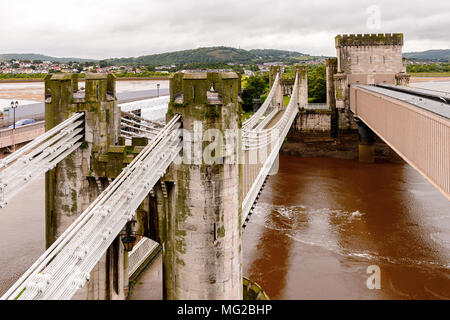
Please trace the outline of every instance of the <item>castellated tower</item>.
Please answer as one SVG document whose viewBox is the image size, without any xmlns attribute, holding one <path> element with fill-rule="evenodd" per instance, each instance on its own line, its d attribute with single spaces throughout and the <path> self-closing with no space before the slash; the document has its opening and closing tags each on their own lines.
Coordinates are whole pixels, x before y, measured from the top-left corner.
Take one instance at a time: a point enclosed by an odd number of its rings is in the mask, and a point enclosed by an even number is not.
<svg viewBox="0 0 450 320">
<path fill-rule="evenodd" d="M 392 84 L 407 85 L 409 82 L 409 77 L 406 73 L 406 63 L 402 58 L 403 34 L 399 33 L 391 34 L 360 34 L 340 35 L 336 36 L 335 43 L 337 54 L 337 73 L 335 74 L 336 104 L 336 108 L 348 108 L 348 86 L 355 84 Z"/>
<path fill-rule="evenodd" d="M 169 174 L 174 182 L 172 190 L 169 195 L 170 209 L 165 221 L 166 237 L 163 245 L 164 265 L 164 294 L 166 299 L 243 299 L 241 212 L 239 194 L 239 164 L 234 153 L 221 143 L 219 137 L 213 137 L 208 134 L 208 130 L 215 129 L 223 134 L 224 142 L 231 142 L 226 137 L 226 131 L 237 133 L 240 126 L 238 95 L 240 88 L 240 79 L 235 72 L 225 73 L 207 72 L 209 73 L 177 73 L 172 77 L 170 85 L 171 102 L 169 106 L 168 119 L 177 114 L 182 116 L 183 129 L 189 131 L 190 135 L 184 134 L 184 152 L 190 153 L 192 159 L 173 165 Z M 200 155 L 204 153 L 212 155 L 215 161 L 211 163 Z M 213 141 L 217 143 L 215 151 L 209 152 L 207 148 Z"/>
<path fill-rule="evenodd" d="M 79 88 L 77 74 L 57 74 L 46 76 L 45 81 L 45 121 L 46 131 L 51 129 L 78 112 L 84 113 L 84 125 L 85 135 L 83 145 L 45 174 L 46 245 L 48 247 L 68 228 L 100 193 L 99 186 L 94 179 L 95 164 L 101 156 L 105 154 L 111 145 L 115 145 L 119 141 L 120 127 L 120 110 L 117 104 L 114 74 L 88 74 L 85 80 L 84 89 Z M 127 285 L 127 280 L 124 276 L 123 246 L 118 236 L 91 273 L 89 283 L 77 291 L 73 299 L 124 299 L 124 289 Z"/>
</svg>

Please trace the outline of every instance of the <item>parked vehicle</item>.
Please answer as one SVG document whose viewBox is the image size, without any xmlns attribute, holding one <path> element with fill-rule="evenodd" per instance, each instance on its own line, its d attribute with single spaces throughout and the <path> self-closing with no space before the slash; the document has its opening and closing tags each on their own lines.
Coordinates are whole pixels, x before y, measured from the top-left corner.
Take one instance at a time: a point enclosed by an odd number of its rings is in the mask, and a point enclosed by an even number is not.
<svg viewBox="0 0 450 320">
<path fill-rule="evenodd" d="M 16 128 L 19 127 L 35 123 L 36 121 L 33 119 L 22 119 L 18 121 L 16 121 L 15 126 Z M 14 125 L 11 125 L 7 128 L 12 129 Z"/>
</svg>

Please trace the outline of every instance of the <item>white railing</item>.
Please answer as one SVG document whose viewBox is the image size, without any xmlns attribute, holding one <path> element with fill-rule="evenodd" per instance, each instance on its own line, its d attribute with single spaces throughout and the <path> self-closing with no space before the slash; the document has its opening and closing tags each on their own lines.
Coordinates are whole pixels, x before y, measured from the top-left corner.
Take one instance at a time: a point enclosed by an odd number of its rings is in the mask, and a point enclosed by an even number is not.
<svg viewBox="0 0 450 320">
<path fill-rule="evenodd" d="M 119 105 L 122 111 L 129 112 L 140 109 L 143 117 L 150 120 L 156 121 L 163 120 L 165 117 L 168 109 L 168 105 L 171 97 L 165 96 L 163 97 L 155 98 L 137 101 L 128 103 L 124 103 Z"/>
<path fill-rule="evenodd" d="M 84 286 L 89 279 L 90 273 L 128 221 L 133 218 L 135 211 L 167 169 L 182 148 L 179 129 L 181 124 L 178 114 L 161 131 L 136 157 L 85 211 L 64 232 L 0 299 L 41 300 L 70 300 L 77 290 Z"/>
<path fill-rule="evenodd" d="M 0 161 L 0 208 L 6 206 L 9 200 L 20 192 L 30 183 L 49 170 L 53 168 L 61 161 L 75 150 L 81 146 L 84 128 L 82 125 L 84 122 L 83 118 L 83 113 L 77 113 L 59 125 L 40 136 L 22 148 Z"/>
<path fill-rule="evenodd" d="M 134 247 L 132 251 L 128 254 L 128 275 L 130 278 L 149 257 L 154 251 L 158 249 L 159 245 L 158 243 L 148 238 L 142 238 Z"/>
<path fill-rule="evenodd" d="M 245 193 L 243 198 L 242 207 L 242 224 L 244 224 L 254 203 L 257 199 L 259 193 L 266 179 L 270 172 L 281 147 L 298 112 L 298 106 L 297 104 L 299 91 L 298 88 L 299 76 L 297 73 L 295 81 L 293 94 L 287 107 L 282 117 L 275 125 L 268 129 L 252 132 L 247 138 L 247 150 L 257 151 L 262 148 L 268 148 L 269 154 L 255 177 L 254 176 L 255 174 L 251 168 L 247 174 L 244 163 L 244 176 L 248 174 L 253 176 L 249 179 L 247 178 L 252 184 L 247 192 L 245 186 L 243 189 Z M 276 134 L 276 138 L 274 140 L 274 133 Z"/>
<path fill-rule="evenodd" d="M 266 112 L 270 105 L 272 105 L 273 100 L 276 96 L 276 93 L 279 87 L 280 83 L 280 75 L 278 72 L 269 94 L 262 106 L 257 110 L 253 116 L 243 123 L 242 128 L 245 129 L 250 129 L 254 128 L 254 126 L 258 124 L 262 117 Z"/>
</svg>

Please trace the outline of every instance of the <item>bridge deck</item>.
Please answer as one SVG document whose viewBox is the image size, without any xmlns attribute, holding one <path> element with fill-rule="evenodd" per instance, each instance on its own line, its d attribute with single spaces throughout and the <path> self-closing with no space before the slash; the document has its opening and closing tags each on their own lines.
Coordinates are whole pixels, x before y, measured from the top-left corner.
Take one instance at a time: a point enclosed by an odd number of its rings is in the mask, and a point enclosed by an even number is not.
<svg viewBox="0 0 450 320">
<path fill-rule="evenodd" d="M 424 98 L 422 91 L 416 96 L 413 89 L 409 93 L 397 91 L 389 88 L 363 85 L 355 85 L 350 88 L 350 106 L 355 115 L 369 127 L 407 162 L 418 171 L 450 200 L 450 107 L 448 103 L 440 102 L 432 98 Z"/>
<path fill-rule="evenodd" d="M 394 90 L 386 86 L 382 87 L 378 86 L 362 85 L 355 85 L 355 87 L 360 88 L 386 96 L 403 101 L 420 108 L 438 115 L 446 118 L 450 120 L 450 105 L 443 102 L 439 102 L 435 100 L 421 96 L 415 95 L 414 90 L 418 93 L 430 93 L 429 90 L 418 90 L 410 88 L 404 88 L 410 90 L 411 93 L 408 93 Z"/>
</svg>

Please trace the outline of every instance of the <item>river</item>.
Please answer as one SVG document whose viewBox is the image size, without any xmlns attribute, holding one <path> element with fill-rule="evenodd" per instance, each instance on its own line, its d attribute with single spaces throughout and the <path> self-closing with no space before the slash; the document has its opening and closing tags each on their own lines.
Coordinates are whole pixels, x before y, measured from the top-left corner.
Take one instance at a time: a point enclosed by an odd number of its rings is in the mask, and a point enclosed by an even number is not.
<svg viewBox="0 0 450 320">
<path fill-rule="evenodd" d="M 244 233 L 244 274 L 261 285 L 272 299 L 450 299 L 450 208 L 448 200 L 409 165 L 386 163 L 362 164 L 355 160 L 343 160 L 320 158 L 303 158 L 281 155 L 279 173 L 270 178 Z M 381 289 L 368 289 L 365 282 L 368 278 L 367 268 L 372 265 L 380 266 Z"/>
<path fill-rule="evenodd" d="M 342 160 L 322 158 L 303 158 L 281 155 L 278 175 L 270 177 L 243 236 L 244 275 L 260 284 L 272 299 L 450 299 L 450 202 L 408 164 L 388 163 L 363 164 L 353 160 Z M 37 259 L 44 249 L 44 183 L 42 177 L 26 189 L 5 208 L 0 210 L 0 295 Z M 380 267 L 381 289 L 368 289 L 366 282 L 369 276 L 367 268 L 374 265 Z M 430 86 L 438 90 L 445 90 L 449 84 L 440 84 L 443 89 Z"/>
</svg>

